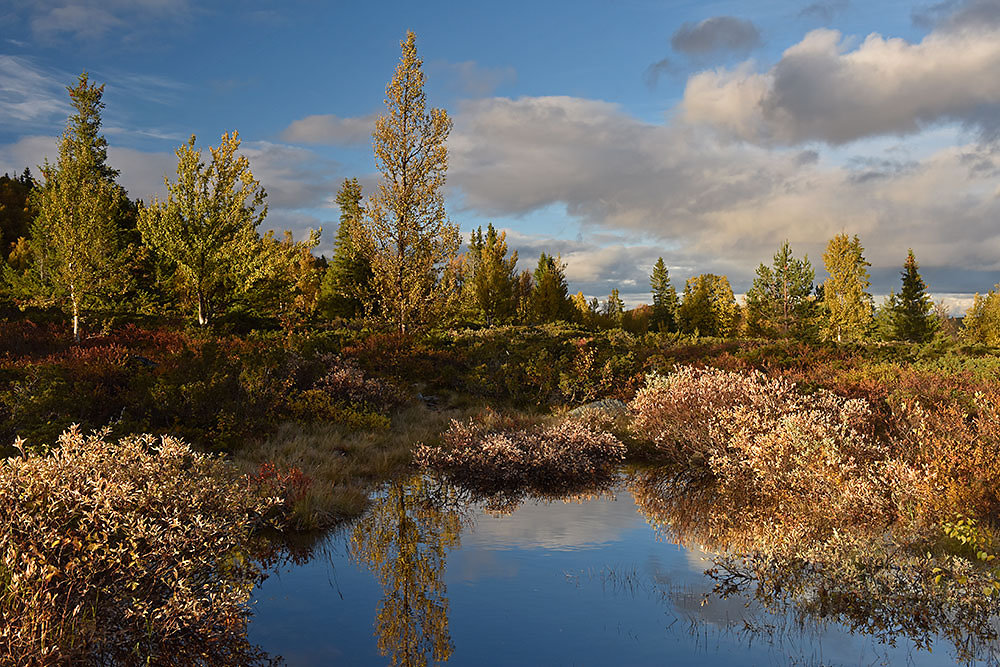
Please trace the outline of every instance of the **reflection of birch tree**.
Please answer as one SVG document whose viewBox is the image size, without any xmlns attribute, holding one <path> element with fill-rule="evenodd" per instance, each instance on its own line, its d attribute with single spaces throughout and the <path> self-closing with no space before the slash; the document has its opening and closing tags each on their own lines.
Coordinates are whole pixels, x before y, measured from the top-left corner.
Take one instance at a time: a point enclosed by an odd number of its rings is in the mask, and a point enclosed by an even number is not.
<svg viewBox="0 0 1000 667">
<path fill-rule="evenodd" d="M 448 600 L 443 576 L 446 562 L 446 549 L 459 545 L 461 521 L 458 513 L 442 500 L 443 491 L 419 477 L 406 482 L 391 485 L 383 496 L 375 500 L 372 509 L 355 527 L 351 539 L 351 554 L 354 559 L 367 565 L 377 577 L 383 588 L 384 596 L 377 609 L 376 628 L 381 655 L 392 655 L 392 664 L 405 666 L 426 665 L 429 658 L 437 662 L 447 661 L 454 650 L 448 630 Z"/>
</svg>

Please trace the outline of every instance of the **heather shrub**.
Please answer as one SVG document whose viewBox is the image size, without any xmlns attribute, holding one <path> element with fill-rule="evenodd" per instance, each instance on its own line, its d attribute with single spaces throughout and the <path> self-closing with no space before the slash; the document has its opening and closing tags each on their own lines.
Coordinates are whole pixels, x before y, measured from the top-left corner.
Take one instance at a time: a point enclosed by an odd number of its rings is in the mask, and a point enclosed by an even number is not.
<svg viewBox="0 0 1000 667">
<path fill-rule="evenodd" d="M 414 453 L 414 460 L 420 465 L 443 472 L 461 484 L 486 493 L 520 487 L 549 491 L 579 488 L 598 481 L 610 474 L 615 464 L 624 459 L 626 447 L 611 434 L 594 431 L 576 420 L 566 420 L 554 425 L 518 426 L 481 424 L 471 419 L 467 424 L 453 420 L 440 445 L 419 444 Z"/>
<path fill-rule="evenodd" d="M 177 439 L 142 436 L 112 441 L 103 434 L 84 436 L 74 427 L 60 437 L 58 447 L 45 457 L 26 452 L 0 464 L 0 652 L 16 664 L 96 663 L 133 664 L 250 664 L 261 656 L 244 638 L 250 591 L 261 574 L 253 562 L 255 530 L 275 514 L 283 500 L 218 459 L 196 453 Z"/>
</svg>

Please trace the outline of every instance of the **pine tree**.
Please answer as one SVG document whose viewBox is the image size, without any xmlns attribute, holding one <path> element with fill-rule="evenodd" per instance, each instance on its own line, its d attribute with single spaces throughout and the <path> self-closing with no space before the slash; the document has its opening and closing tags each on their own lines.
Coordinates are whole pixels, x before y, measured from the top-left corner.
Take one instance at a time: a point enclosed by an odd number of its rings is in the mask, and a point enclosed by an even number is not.
<svg viewBox="0 0 1000 667">
<path fill-rule="evenodd" d="M 860 240 L 856 235 L 850 240 L 846 234 L 838 234 L 830 241 L 824 254 L 824 264 L 830 276 L 824 283 L 824 302 L 827 312 L 827 320 L 823 331 L 827 339 L 840 341 L 849 340 L 860 340 L 868 336 L 872 323 L 873 303 L 871 295 L 867 291 L 871 283 L 867 269 L 870 264 L 865 260 Z"/>
<path fill-rule="evenodd" d="M 498 233 L 490 223 L 485 236 L 481 227 L 471 235 L 470 244 L 467 281 L 472 297 L 473 306 L 488 327 L 508 319 L 514 314 L 516 307 L 514 299 L 517 279 L 516 268 L 518 258 L 516 250 L 508 257 L 505 231 Z"/>
<path fill-rule="evenodd" d="M 803 261 L 794 258 L 789 243 L 784 241 L 774 256 L 772 268 L 760 263 L 753 285 L 746 295 L 748 318 L 748 327 L 751 333 L 759 335 L 778 335 L 783 337 L 803 333 L 810 318 L 813 302 L 811 297 L 815 275 L 807 256 Z"/>
<path fill-rule="evenodd" d="M 218 148 L 209 148 L 213 158 L 207 166 L 201 159 L 201 149 L 195 149 L 195 135 L 178 149 L 177 181 L 173 183 L 165 179 L 168 195 L 167 202 L 156 201 L 141 211 L 139 225 L 144 241 L 176 264 L 196 303 L 199 326 L 207 325 L 230 297 L 247 291 L 259 274 L 266 270 L 266 257 L 262 252 L 257 228 L 266 216 L 266 194 L 251 172 L 248 158 L 237 154 L 240 143 L 237 132 L 223 135 Z"/>
<path fill-rule="evenodd" d="M 568 320 L 572 318 L 571 306 L 568 296 L 568 286 L 564 275 L 565 264 L 561 263 L 558 258 L 548 255 L 543 252 L 540 256 L 538 264 L 534 274 L 534 289 L 532 293 L 532 309 L 535 321 L 542 323 L 560 320 Z"/>
<path fill-rule="evenodd" d="M 107 140 L 100 134 L 103 86 L 92 85 L 84 72 L 75 87 L 68 88 L 75 114 L 70 117 L 60 143 L 58 160 L 54 166 L 46 162 L 42 169 L 43 184 L 33 192 L 32 203 L 38 213 L 31 230 L 34 279 L 27 281 L 35 290 L 35 303 L 66 303 L 72 315 L 74 340 L 80 340 L 79 327 L 81 312 L 93 305 L 103 295 L 109 295 L 119 288 L 122 276 L 122 260 L 116 220 L 127 203 L 125 192 L 114 180 L 118 173 L 107 164 Z"/>
<path fill-rule="evenodd" d="M 357 178 L 345 179 L 336 197 L 340 212 L 340 221 L 334 245 L 333 255 L 322 281 L 319 298 L 321 311 L 328 317 L 354 318 L 365 314 L 366 304 L 374 310 L 375 306 L 371 289 L 372 271 L 368 258 L 357 249 L 354 239 L 357 226 L 361 224 L 363 215 L 362 198 L 362 188 Z"/>
<path fill-rule="evenodd" d="M 934 316 L 932 316 L 933 304 L 926 291 L 926 285 L 918 272 L 918 266 L 913 252 L 910 248 L 901 273 L 902 287 L 892 306 L 894 335 L 896 339 L 920 343 L 929 341 L 933 336 L 936 329 Z"/>
<path fill-rule="evenodd" d="M 453 124 L 443 108 L 426 111 L 425 78 L 412 31 L 401 44 L 402 55 L 394 75 L 386 90 L 387 114 L 378 117 L 373 137 L 376 166 L 383 175 L 376 194 L 371 198 L 354 240 L 370 261 L 375 289 L 383 317 L 402 332 L 429 320 L 444 307 L 441 276 L 460 245 L 458 227 L 447 221 L 443 195 L 448 160 L 445 142 Z"/>
<path fill-rule="evenodd" d="M 670 281 L 667 269 L 661 256 L 659 257 L 650 276 L 650 283 L 653 301 L 653 312 L 651 324 L 655 329 L 662 331 L 677 331 L 677 317 L 678 299 L 676 291 Z"/>
</svg>

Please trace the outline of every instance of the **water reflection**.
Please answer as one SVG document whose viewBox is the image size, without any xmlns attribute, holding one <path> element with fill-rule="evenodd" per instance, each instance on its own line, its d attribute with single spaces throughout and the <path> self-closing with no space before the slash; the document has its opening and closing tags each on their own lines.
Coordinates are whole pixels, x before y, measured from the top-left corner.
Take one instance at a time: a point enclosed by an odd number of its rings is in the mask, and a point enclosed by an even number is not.
<svg viewBox="0 0 1000 667">
<path fill-rule="evenodd" d="M 754 600 L 775 617 L 790 615 L 798 627 L 810 626 L 818 632 L 835 623 L 893 646 L 904 636 L 918 648 L 929 650 L 939 638 L 952 643 L 959 661 L 997 660 L 997 599 L 970 581 L 968 585 L 934 583 L 935 566 L 942 562 L 927 551 L 934 546 L 911 535 L 894 535 L 889 528 L 865 527 L 819 535 L 797 530 L 794 520 L 785 522 L 779 517 L 755 518 L 752 508 L 743 506 L 710 484 L 687 484 L 668 470 L 644 470 L 631 476 L 630 489 L 639 508 L 656 529 L 676 543 L 712 554 L 706 573 L 715 583 L 713 593 L 723 599 Z M 751 633 L 770 634 L 777 628 L 773 622 L 747 622 L 744 628 Z"/>
<path fill-rule="evenodd" d="M 375 628 L 380 654 L 391 657 L 392 664 L 406 667 L 427 665 L 429 658 L 436 662 L 447 661 L 454 650 L 448 623 L 449 602 L 443 577 L 447 550 L 459 546 L 462 521 L 456 502 L 456 491 L 426 478 L 418 477 L 389 487 L 374 502 L 370 511 L 353 529 L 350 542 L 352 558 L 370 568 L 382 587 L 383 595 L 377 607 Z"/>
<path fill-rule="evenodd" d="M 660 664 L 665 660 L 711 664 L 947 663 L 952 661 L 997 660 L 996 604 L 974 591 L 934 586 L 925 554 L 879 535 L 805 535 L 779 521 L 758 516 L 707 485 L 690 485 L 665 470 L 631 470 L 614 493 L 603 491 L 560 499 L 507 493 L 501 501 L 461 490 L 430 477 L 418 477 L 388 486 L 375 500 L 371 512 L 341 535 L 326 539 L 319 548 L 329 560 L 325 571 L 313 562 L 290 570 L 304 573 L 301 583 L 289 582 L 286 611 L 257 607 L 285 644 L 261 642 L 269 651 L 286 654 L 291 665 L 332 663 L 415 665 L 452 661 L 459 664 L 508 663 Z M 943 638 L 954 648 L 951 659 L 937 650 Z M 267 619 L 268 613 L 286 618 L 292 609 L 301 614 L 295 621 Z M 336 590 L 316 584 L 329 578 L 337 578 Z"/>
</svg>

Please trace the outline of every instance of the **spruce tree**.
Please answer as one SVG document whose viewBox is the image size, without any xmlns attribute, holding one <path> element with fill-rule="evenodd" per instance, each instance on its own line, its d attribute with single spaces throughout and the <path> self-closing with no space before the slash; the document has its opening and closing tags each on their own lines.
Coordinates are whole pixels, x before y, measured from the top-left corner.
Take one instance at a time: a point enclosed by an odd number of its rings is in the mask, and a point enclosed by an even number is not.
<svg viewBox="0 0 1000 667">
<path fill-rule="evenodd" d="M 926 290 L 926 285 L 920 275 L 913 251 L 910 248 L 901 273 L 902 287 L 892 307 L 895 339 L 921 343 L 929 341 L 935 333 L 935 320 L 932 315 L 933 304 Z"/>
<path fill-rule="evenodd" d="M 558 259 L 543 252 L 540 256 L 537 267 L 534 273 L 534 288 L 531 301 L 535 321 L 543 323 L 561 320 L 568 320 L 572 318 L 571 304 L 568 295 L 568 286 L 564 275 L 565 264 L 561 263 Z"/>
<path fill-rule="evenodd" d="M 824 332 L 826 338 L 840 342 L 847 340 L 861 340 L 868 336 L 872 325 L 873 301 L 868 291 L 870 280 L 867 268 L 871 265 L 864 258 L 860 239 L 855 235 L 852 240 L 845 234 L 838 234 L 830 241 L 824 254 L 824 264 L 830 276 L 824 283 L 823 298 L 827 313 Z"/>
<path fill-rule="evenodd" d="M 60 142 L 58 160 L 54 166 L 46 162 L 42 169 L 43 183 L 32 192 L 32 204 L 38 212 L 31 229 L 34 278 L 26 282 L 33 287 L 35 303 L 64 303 L 71 313 L 74 339 L 80 340 L 79 328 L 81 313 L 120 287 L 123 272 L 121 251 L 116 221 L 127 204 L 125 192 L 114 180 L 118 173 L 107 164 L 107 140 L 100 134 L 103 87 L 92 84 L 84 71 L 75 87 L 68 88 L 75 114 L 70 117 Z"/>
<path fill-rule="evenodd" d="M 481 227 L 470 236 L 469 257 L 466 280 L 472 299 L 472 305 L 488 327 L 509 319 L 516 311 L 515 295 L 517 279 L 516 268 L 518 258 L 516 250 L 508 257 L 505 231 L 498 233 L 490 223 L 485 235 Z"/>
<path fill-rule="evenodd" d="M 653 301 L 653 314 L 651 323 L 654 328 L 661 331 L 677 331 L 677 317 L 678 297 L 675 289 L 671 284 L 668 272 L 662 257 L 659 257 L 650 276 L 650 284 Z"/>
<path fill-rule="evenodd" d="M 319 298 L 321 311 L 328 317 L 354 318 L 365 314 L 366 304 L 373 312 L 375 308 L 371 287 L 372 272 L 369 260 L 356 246 L 354 239 L 363 215 L 362 198 L 362 188 L 356 177 L 344 180 L 336 197 L 336 202 L 340 210 L 340 221 L 334 245 L 333 256 L 323 277 Z"/>
</svg>

